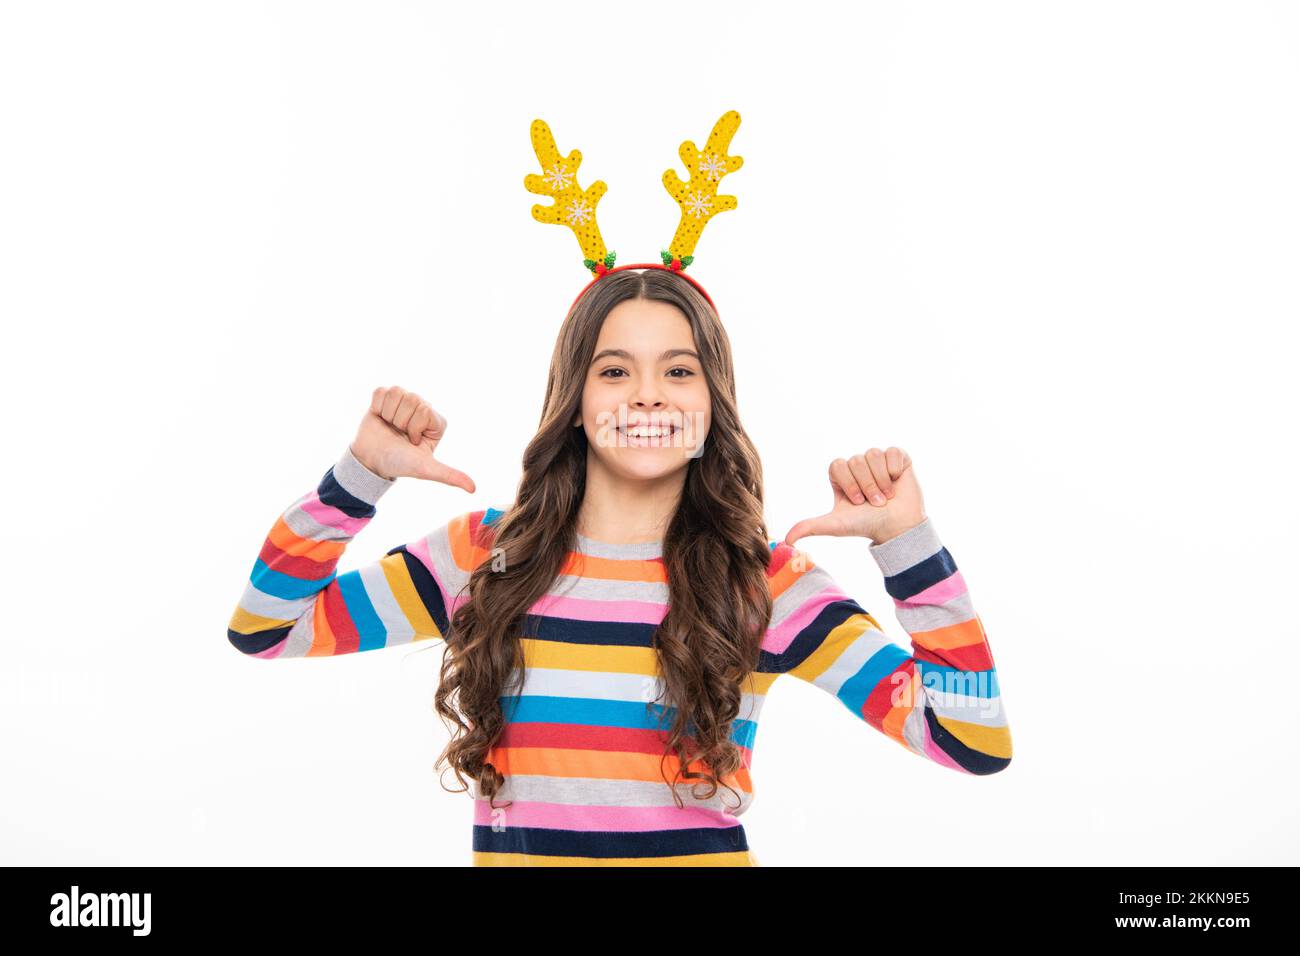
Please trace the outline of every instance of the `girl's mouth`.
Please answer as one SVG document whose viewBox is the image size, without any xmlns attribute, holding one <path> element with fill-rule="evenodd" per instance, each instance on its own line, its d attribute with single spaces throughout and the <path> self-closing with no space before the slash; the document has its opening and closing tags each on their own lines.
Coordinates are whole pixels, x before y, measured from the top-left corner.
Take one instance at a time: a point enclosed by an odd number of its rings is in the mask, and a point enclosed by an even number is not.
<svg viewBox="0 0 1300 956">
<path fill-rule="evenodd" d="M 649 447 L 662 446 L 671 441 L 680 429 L 674 425 L 665 426 L 622 426 L 618 430 L 626 440 L 628 445 L 634 447 Z"/>
</svg>

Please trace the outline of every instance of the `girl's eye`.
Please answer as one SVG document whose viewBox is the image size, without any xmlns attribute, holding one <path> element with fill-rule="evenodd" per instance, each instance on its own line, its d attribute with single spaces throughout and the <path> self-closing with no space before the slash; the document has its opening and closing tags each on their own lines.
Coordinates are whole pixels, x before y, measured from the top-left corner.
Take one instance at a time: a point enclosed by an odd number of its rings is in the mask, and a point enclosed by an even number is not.
<svg viewBox="0 0 1300 956">
<path fill-rule="evenodd" d="M 605 370 L 600 373 L 600 377 L 614 378 L 619 377 L 626 377 L 623 369 L 614 367 Z M 677 378 L 683 378 L 695 375 L 694 370 L 684 367 L 677 367 L 670 370 L 670 374 L 674 372 L 681 372 L 686 374 L 671 376 Z M 615 376 L 609 374 L 614 372 L 621 373 Z"/>
</svg>

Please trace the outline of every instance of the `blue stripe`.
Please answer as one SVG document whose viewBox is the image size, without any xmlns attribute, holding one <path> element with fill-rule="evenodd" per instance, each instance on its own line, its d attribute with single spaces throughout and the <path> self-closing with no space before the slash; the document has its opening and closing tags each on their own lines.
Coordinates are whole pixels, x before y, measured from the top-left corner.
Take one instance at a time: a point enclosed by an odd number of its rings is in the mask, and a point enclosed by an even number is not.
<svg viewBox="0 0 1300 956">
<path fill-rule="evenodd" d="M 987 699 L 999 696 L 1000 690 L 996 670 L 965 670 L 918 660 L 923 686 L 947 693 L 955 693 Z"/>
<path fill-rule="evenodd" d="M 259 591 L 270 596 L 286 600 L 293 600 L 309 597 L 324 589 L 335 576 L 336 571 L 331 571 L 329 575 L 321 579 L 302 579 L 272 569 L 259 557 L 250 576 L 250 581 Z"/>
<path fill-rule="evenodd" d="M 848 679 L 839 690 L 836 696 L 853 712 L 860 718 L 864 719 L 863 710 L 867 698 L 878 685 L 897 669 L 911 659 L 905 650 L 895 644 L 888 644 L 875 652 L 863 665 L 858 672 Z"/>
<path fill-rule="evenodd" d="M 355 570 L 339 576 L 338 584 L 348 615 L 356 628 L 359 638 L 358 651 L 382 648 L 386 646 L 387 631 L 368 596 L 359 571 Z"/>
<path fill-rule="evenodd" d="M 639 701 L 624 701 L 525 694 L 519 697 L 503 696 L 499 698 L 507 720 L 513 723 L 554 723 L 650 730 L 667 729 L 676 715 L 676 709 L 658 704 Z M 734 722 L 731 738 L 737 745 L 753 749 L 757 726 L 755 721 L 737 718 Z M 663 724 L 657 722 L 662 714 Z"/>
</svg>

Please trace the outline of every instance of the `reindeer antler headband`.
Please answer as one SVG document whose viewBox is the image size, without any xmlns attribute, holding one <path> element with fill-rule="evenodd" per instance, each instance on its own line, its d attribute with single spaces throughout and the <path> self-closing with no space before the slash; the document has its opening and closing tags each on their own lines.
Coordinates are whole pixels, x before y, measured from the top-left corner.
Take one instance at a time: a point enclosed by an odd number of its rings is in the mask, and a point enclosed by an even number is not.
<svg viewBox="0 0 1300 956">
<path fill-rule="evenodd" d="M 632 263 L 614 268 L 615 251 L 607 250 L 596 220 L 596 207 L 608 187 L 599 179 L 584 190 L 576 181 L 582 153 L 574 148 L 566 158 L 560 154 L 548 124 L 539 118 L 531 122 L 531 142 L 544 173 L 525 175 L 524 184 L 528 192 L 555 198 L 552 206 L 534 205 L 531 213 L 538 222 L 564 225 L 572 229 L 584 253 L 583 265 L 593 273 L 593 279 L 577 296 L 575 303 L 593 283 L 611 272 L 624 269 L 655 268 L 678 272 L 695 286 L 712 305 L 712 300 L 700 284 L 682 271 L 694 261 L 693 252 L 707 222 L 718 213 L 737 208 L 736 197 L 716 194 L 722 177 L 741 168 L 744 159 L 726 152 L 741 119 L 735 110 L 726 112 L 714 125 L 702 151 L 690 139 L 682 143 L 677 151 L 691 178 L 683 183 L 675 169 L 666 169 L 662 178 L 665 188 L 681 209 L 680 223 L 668 248 L 660 252 L 662 263 Z"/>
</svg>

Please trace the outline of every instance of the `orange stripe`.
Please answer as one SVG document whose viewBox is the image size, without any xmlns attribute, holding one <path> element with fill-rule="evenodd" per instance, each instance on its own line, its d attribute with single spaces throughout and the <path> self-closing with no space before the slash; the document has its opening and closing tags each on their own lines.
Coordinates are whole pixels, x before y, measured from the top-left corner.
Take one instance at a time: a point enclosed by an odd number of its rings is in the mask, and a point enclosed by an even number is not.
<svg viewBox="0 0 1300 956">
<path fill-rule="evenodd" d="M 927 631 L 912 632 L 911 638 L 919 646 L 929 650 L 953 649 L 982 644 L 985 639 L 985 634 L 977 618 L 973 618 L 967 621 Z"/>
<path fill-rule="evenodd" d="M 452 519 L 448 525 L 448 544 L 453 559 L 458 568 L 467 572 L 472 571 L 491 556 L 491 549 L 476 545 L 472 540 L 470 518 L 476 512 L 470 512 Z"/>
<path fill-rule="evenodd" d="M 305 557 L 322 562 L 337 560 L 346 547 L 346 542 L 338 540 L 319 540 L 300 536 L 289 527 L 282 517 L 277 520 L 267 537 L 281 550 L 288 555 Z"/>
<path fill-rule="evenodd" d="M 806 552 L 802 553 L 802 563 L 796 568 L 796 560 L 800 553 L 795 548 L 779 543 L 778 549 L 787 548 L 789 552 L 779 570 L 768 578 L 770 592 L 774 600 L 787 590 L 795 581 L 808 571 L 817 566 L 810 556 Z"/>
<path fill-rule="evenodd" d="M 667 583 L 667 568 L 661 562 L 651 559 L 644 561 L 632 561 L 612 559 L 570 552 L 562 563 L 560 574 L 579 575 L 591 578 L 647 583 Z"/>
<path fill-rule="evenodd" d="M 907 721 L 907 717 L 911 714 L 911 705 L 893 707 L 880 723 L 880 729 L 907 748 L 907 741 L 902 732 L 902 728 Z"/>
<path fill-rule="evenodd" d="M 318 594 L 313 613 L 313 637 L 312 644 L 305 656 L 333 656 L 336 648 L 336 639 L 327 619 L 325 602 Z"/>
<path fill-rule="evenodd" d="M 559 777 L 587 777 L 596 779 L 627 780 L 665 783 L 664 775 L 672 780 L 681 764 L 675 754 L 668 754 L 662 761 L 659 755 L 557 748 L 507 748 L 492 748 L 488 760 L 504 775 L 541 775 Z M 744 792 L 752 792 L 752 783 L 748 769 L 743 767 L 719 781 Z M 694 760 L 688 766 L 692 772 L 703 772 L 705 767 L 702 761 Z"/>
</svg>

